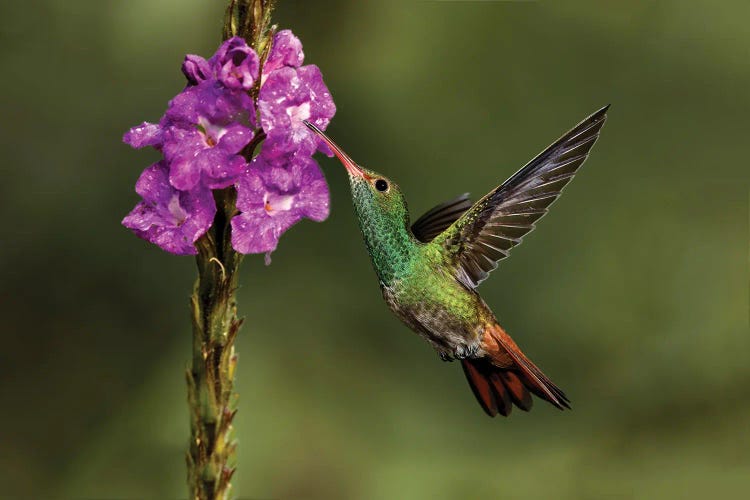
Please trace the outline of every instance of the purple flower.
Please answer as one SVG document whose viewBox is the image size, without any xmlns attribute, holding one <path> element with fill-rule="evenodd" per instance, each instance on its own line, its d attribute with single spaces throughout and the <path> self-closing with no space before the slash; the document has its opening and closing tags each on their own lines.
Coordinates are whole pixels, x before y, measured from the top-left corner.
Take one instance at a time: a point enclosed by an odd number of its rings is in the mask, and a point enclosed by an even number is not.
<svg viewBox="0 0 750 500">
<path fill-rule="evenodd" d="M 241 176 L 237 185 L 237 208 L 242 212 L 231 220 L 232 232 L 232 245 L 239 253 L 269 253 L 276 249 L 280 236 L 303 217 L 322 222 L 329 214 L 329 194 L 327 184 L 315 160 L 306 156 L 295 156 L 290 164 L 279 166 L 261 153 L 251 163 L 246 173 Z"/>
<path fill-rule="evenodd" d="M 231 90 L 212 80 L 208 80 L 187 88 L 170 102 L 169 108 L 161 122 L 162 149 L 170 169 L 170 181 L 175 188 L 183 190 L 193 189 L 199 182 L 212 189 L 224 188 L 233 184 L 246 166 L 246 161 L 240 153 L 253 137 L 254 114 L 252 101 L 244 90 Z"/>
<path fill-rule="evenodd" d="M 240 37 L 233 37 L 223 43 L 216 52 L 208 61 L 199 55 L 186 55 L 181 69 L 187 80 L 189 85 L 195 85 L 210 79 L 216 79 L 228 88 L 249 90 L 259 76 L 259 58 L 255 51 Z"/>
<path fill-rule="evenodd" d="M 195 55 L 189 54 L 185 56 L 185 58 L 181 68 L 190 85 L 196 85 L 210 78 L 212 74 L 212 70 L 208 62 L 203 57 Z"/>
<path fill-rule="evenodd" d="M 296 68 L 302 65 L 304 58 L 301 41 L 293 34 L 291 30 L 282 30 L 275 34 L 269 54 L 263 68 L 263 83 L 268 74 L 277 69 L 287 66 Z"/>
<path fill-rule="evenodd" d="M 325 154 L 330 154 L 328 148 L 322 147 L 322 141 L 304 125 L 303 120 L 308 120 L 324 130 L 337 110 L 328 89 L 323 81 L 320 70 L 314 65 L 308 65 L 299 68 L 283 67 L 271 73 L 261 88 L 258 101 L 261 125 L 267 134 L 267 139 L 263 146 L 269 157 L 282 155 L 294 152 L 299 155 L 312 155 L 318 147 Z"/>
<path fill-rule="evenodd" d="M 170 181 L 176 189 L 191 190 L 200 182 L 212 189 L 224 188 L 233 184 L 247 164 L 240 151 L 252 140 L 255 117 L 253 102 L 244 90 L 231 90 L 214 80 L 206 80 L 196 85 L 188 87 L 170 101 L 168 109 L 158 125 L 145 122 L 127 132 L 122 140 L 135 148 L 150 146 L 163 152 L 170 169 Z"/>
<path fill-rule="evenodd" d="M 123 142 L 124 142 L 134 148 L 139 149 L 150 145 L 160 151 L 162 142 L 162 129 L 160 125 L 147 122 L 143 122 L 142 124 L 132 128 L 123 136 Z"/>
<path fill-rule="evenodd" d="M 259 59 L 255 51 L 240 37 L 233 37 L 223 43 L 209 62 L 219 81 L 229 88 L 249 90 L 259 75 Z"/>
<path fill-rule="evenodd" d="M 243 39 L 236 37 L 225 41 L 210 59 L 187 54 L 181 66 L 188 83 L 187 87 L 170 101 L 167 110 L 157 124 L 145 122 L 129 130 L 122 139 L 134 148 L 153 147 L 163 154 L 163 160 L 147 168 L 139 179 L 135 189 L 144 200 L 121 222 L 141 237 L 174 254 L 196 254 L 194 242 L 210 228 L 216 212 L 212 191 L 235 185 L 237 192 L 236 207 L 240 213 L 231 219 L 233 247 L 240 253 L 270 253 L 276 248 L 280 236 L 303 217 L 321 222 L 329 213 L 328 187 L 318 165 L 311 157 L 316 150 L 333 155 L 323 142 L 304 125 L 303 120 L 309 120 L 324 130 L 337 110 L 319 70 L 315 65 L 301 66 L 304 59 L 301 42 L 290 30 L 283 30 L 275 35 L 261 76 L 259 72 L 259 58 Z M 252 140 L 257 125 L 261 125 L 266 136 L 260 154 L 251 161 L 246 148 Z M 262 77 L 256 103 L 247 92 Z M 261 124 L 256 124 L 256 105 Z"/>
<path fill-rule="evenodd" d="M 193 191 L 180 191 L 173 188 L 168 181 L 168 167 L 162 160 L 145 169 L 136 183 L 136 192 L 144 199 L 123 219 L 122 224 L 133 231 L 137 236 L 157 245 L 168 252 L 182 255 L 197 254 L 194 242 L 208 230 L 212 223 L 216 212 L 215 204 L 211 191 L 207 188 L 199 185 Z"/>
</svg>

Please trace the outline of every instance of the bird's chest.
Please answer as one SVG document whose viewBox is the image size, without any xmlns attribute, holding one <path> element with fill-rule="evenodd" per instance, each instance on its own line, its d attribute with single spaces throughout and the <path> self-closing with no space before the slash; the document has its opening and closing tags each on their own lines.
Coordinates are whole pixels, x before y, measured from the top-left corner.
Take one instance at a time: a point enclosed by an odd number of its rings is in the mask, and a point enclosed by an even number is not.
<svg viewBox="0 0 750 500">
<path fill-rule="evenodd" d="M 422 284 L 406 283 L 397 281 L 388 286 L 381 283 L 381 289 L 386 302 L 395 315 L 411 329 L 430 342 L 438 352 L 452 358 L 456 352 L 461 352 L 478 341 L 480 330 L 480 322 L 470 295 L 464 290 L 453 291 L 450 284 L 441 283 L 439 288 L 430 283 Z"/>
</svg>

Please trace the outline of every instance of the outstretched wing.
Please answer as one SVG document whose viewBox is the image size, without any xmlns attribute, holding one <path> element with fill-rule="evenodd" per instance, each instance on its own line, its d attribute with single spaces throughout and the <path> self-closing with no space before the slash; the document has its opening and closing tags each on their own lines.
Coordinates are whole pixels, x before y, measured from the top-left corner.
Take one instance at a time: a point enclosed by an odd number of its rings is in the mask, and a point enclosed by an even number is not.
<svg viewBox="0 0 750 500">
<path fill-rule="evenodd" d="M 456 263 L 456 277 L 469 288 L 474 288 L 485 279 L 497 266 L 497 262 L 507 256 L 511 248 L 519 244 L 524 236 L 534 229 L 536 221 L 542 217 L 583 163 L 595 142 L 604 123 L 609 106 L 605 106 L 584 120 L 560 138 L 501 185 L 480 200 L 458 220 L 433 240 L 437 244 L 441 244 Z"/>
<path fill-rule="evenodd" d="M 462 214 L 472 207 L 472 203 L 467 192 L 453 199 L 438 205 L 433 208 L 420 217 L 411 227 L 412 232 L 419 241 L 426 243 L 432 240 L 460 218 Z"/>
</svg>

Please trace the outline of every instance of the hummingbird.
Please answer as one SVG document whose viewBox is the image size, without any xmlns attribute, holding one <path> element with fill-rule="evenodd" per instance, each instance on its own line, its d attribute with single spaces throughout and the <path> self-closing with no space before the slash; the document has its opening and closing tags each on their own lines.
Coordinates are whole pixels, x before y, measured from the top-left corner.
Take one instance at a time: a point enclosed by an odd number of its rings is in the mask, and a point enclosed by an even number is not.
<svg viewBox="0 0 750 500">
<path fill-rule="evenodd" d="M 405 197 L 397 184 L 387 177 L 357 164 L 332 140 L 312 123 L 305 121 L 306 125 L 327 144 L 348 172 L 353 202 L 359 225 L 386 303 L 399 319 L 428 342 L 444 361 L 459 360 L 471 389 L 482 409 L 491 417 L 510 414 L 514 405 L 525 412 L 531 410 L 533 394 L 560 409 L 570 409 L 570 399 L 521 350 L 500 324 L 489 307 L 477 292 L 477 288 L 509 253 L 533 229 L 585 161 L 606 120 L 608 104 L 585 119 L 561 137 L 500 185 L 473 204 L 466 193 L 434 207 L 411 224 Z"/>
</svg>

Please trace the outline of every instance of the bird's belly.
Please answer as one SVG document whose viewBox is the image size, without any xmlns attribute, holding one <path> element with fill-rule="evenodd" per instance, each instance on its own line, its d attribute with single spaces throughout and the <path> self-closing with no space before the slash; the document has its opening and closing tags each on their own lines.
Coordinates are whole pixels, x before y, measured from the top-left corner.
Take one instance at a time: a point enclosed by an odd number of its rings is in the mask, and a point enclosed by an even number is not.
<svg viewBox="0 0 750 500">
<path fill-rule="evenodd" d="M 483 318 L 476 304 L 472 304 L 472 297 L 463 296 L 453 297 L 445 293 L 439 296 L 412 290 L 402 290 L 398 286 L 390 287 L 383 286 L 382 290 L 384 298 L 389 307 L 399 319 L 431 344 L 445 360 L 464 356 L 477 350 L 483 328 Z"/>
</svg>

